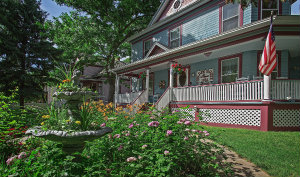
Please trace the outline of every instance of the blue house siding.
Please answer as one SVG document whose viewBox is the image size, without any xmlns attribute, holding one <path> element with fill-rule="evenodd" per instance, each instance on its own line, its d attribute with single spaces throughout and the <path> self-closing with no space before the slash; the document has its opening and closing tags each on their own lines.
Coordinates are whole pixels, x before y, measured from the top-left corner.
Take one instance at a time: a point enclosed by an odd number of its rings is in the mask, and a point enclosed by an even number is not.
<svg viewBox="0 0 300 177">
<path fill-rule="evenodd" d="M 154 72 L 154 94 L 158 94 L 162 95 L 168 86 L 169 81 L 168 80 L 168 70 L 166 69 L 164 70 Z M 163 89 L 159 88 L 159 82 L 162 81 L 163 79 L 166 83 L 166 87 Z"/>
<path fill-rule="evenodd" d="M 282 5 L 282 15 L 290 15 L 291 13 L 291 6 L 289 2 L 283 2 Z"/>
<path fill-rule="evenodd" d="M 248 7 L 243 10 L 243 25 L 250 24 L 252 21 L 251 17 L 252 9 L 252 5 L 249 5 Z"/>
<path fill-rule="evenodd" d="M 191 64 L 191 72 L 190 70 L 191 75 L 194 74 L 194 77 L 191 76 L 190 80 L 193 86 L 194 85 L 198 85 L 199 84 L 196 81 L 197 70 L 198 71 L 209 69 L 213 69 L 214 73 L 214 78 L 212 83 L 214 84 L 218 83 L 218 59 L 216 58 L 217 59 L 212 59 Z"/>
<path fill-rule="evenodd" d="M 189 19 L 185 21 L 184 22 L 182 26 L 182 45 L 183 45 L 199 40 L 215 35 L 219 33 L 219 7 L 215 7 L 211 9 L 202 13 L 200 13 L 190 19 Z"/>
<path fill-rule="evenodd" d="M 168 30 L 164 30 L 164 31 L 158 33 L 153 36 L 153 40 L 154 42 L 158 42 L 166 46 L 168 46 Z"/>
<path fill-rule="evenodd" d="M 251 22 L 257 21 L 258 19 L 258 7 L 257 7 L 253 5 L 251 7 L 251 13 L 252 11 L 251 16 Z"/>
<path fill-rule="evenodd" d="M 255 77 L 257 74 L 257 67 L 258 69 L 257 62 L 257 51 L 247 51 L 242 54 L 242 77 L 248 77 L 249 75 L 250 79 L 252 79 L 254 75 Z"/>
<path fill-rule="evenodd" d="M 141 41 L 139 42 L 138 42 L 132 45 L 132 49 L 131 52 L 132 60 L 131 58 L 132 62 L 133 62 L 137 61 L 143 58 L 143 42 Z"/>
<path fill-rule="evenodd" d="M 288 62 L 289 54 L 287 50 L 283 51 L 281 51 L 281 77 L 288 77 Z"/>
</svg>

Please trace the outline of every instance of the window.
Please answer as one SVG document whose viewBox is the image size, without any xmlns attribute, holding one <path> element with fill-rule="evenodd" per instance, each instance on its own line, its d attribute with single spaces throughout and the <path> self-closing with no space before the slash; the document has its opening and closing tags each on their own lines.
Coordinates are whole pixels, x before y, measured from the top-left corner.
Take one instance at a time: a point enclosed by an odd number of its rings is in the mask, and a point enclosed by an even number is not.
<svg viewBox="0 0 300 177">
<path fill-rule="evenodd" d="M 224 83 L 235 82 L 237 77 L 239 77 L 239 58 L 237 57 L 235 58 L 234 58 L 223 60 L 221 62 L 221 82 Z"/>
<path fill-rule="evenodd" d="M 223 5 L 222 24 L 223 28 L 223 32 L 230 30 L 239 26 L 239 4 L 237 3 L 233 4 L 231 3 L 224 6 Z"/>
<path fill-rule="evenodd" d="M 152 39 L 145 41 L 144 44 L 144 56 L 146 56 L 150 50 L 152 46 Z"/>
<path fill-rule="evenodd" d="M 278 4 L 279 4 L 278 0 L 262 0 L 261 3 L 261 8 L 262 6 L 261 11 L 262 11 L 261 14 L 261 19 L 267 18 L 271 16 L 271 11 L 273 11 L 274 15 L 278 14 Z"/>
<path fill-rule="evenodd" d="M 170 46 L 171 48 L 175 48 L 180 46 L 180 27 L 178 27 L 176 28 L 171 30 L 170 33 Z"/>
</svg>

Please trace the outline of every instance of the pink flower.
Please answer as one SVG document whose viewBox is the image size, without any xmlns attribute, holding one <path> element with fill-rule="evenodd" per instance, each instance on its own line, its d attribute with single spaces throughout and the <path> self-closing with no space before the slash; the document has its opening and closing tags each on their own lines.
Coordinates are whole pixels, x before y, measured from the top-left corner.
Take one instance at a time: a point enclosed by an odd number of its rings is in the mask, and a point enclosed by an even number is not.
<svg viewBox="0 0 300 177">
<path fill-rule="evenodd" d="M 130 124 L 128 128 L 131 128 L 135 125 L 132 124 Z"/>
<path fill-rule="evenodd" d="M 166 150 L 164 152 L 165 155 L 168 155 L 170 152 Z"/>
<path fill-rule="evenodd" d="M 18 155 L 18 159 L 20 159 L 25 158 L 27 154 L 25 153 L 27 152 L 22 152 Z"/>
<path fill-rule="evenodd" d="M 99 126 L 101 127 L 105 127 L 106 125 L 106 123 L 103 123 Z"/>
<path fill-rule="evenodd" d="M 177 120 L 177 124 L 182 124 L 184 122 L 178 121 Z"/>
<path fill-rule="evenodd" d="M 200 130 L 196 131 L 199 133 L 202 133 L 202 131 Z"/>
<path fill-rule="evenodd" d="M 125 136 L 130 136 L 130 133 L 126 133 L 128 134 L 125 134 Z"/>
<path fill-rule="evenodd" d="M 126 161 L 128 162 L 132 162 L 137 160 L 137 158 L 133 157 L 129 157 L 129 159 L 128 157 Z"/>
<path fill-rule="evenodd" d="M 187 120 L 187 121 L 184 122 L 185 125 L 191 125 L 191 122 Z"/>
<path fill-rule="evenodd" d="M 114 138 L 120 138 L 120 134 L 117 134 L 112 137 Z"/>
<path fill-rule="evenodd" d="M 17 157 L 18 156 L 14 156 L 10 158 L 6 161 L 7 166 L 8 165 L 11 165 L 13 162 Z"/>
<path fill-rule="evenodd" d="M 208 133 L 205 129 L 203 132 L 204 133 Z"/>
<path fill-rule="evenodd" d="M 118 151 L 120 151 L 124 148 L 123 147 L 121 144 L 118 149 Z"/>
<path fill-rule="evenodd" d="M 189 139 L 186 135 L 184 138 L 184 140 L 188 140 Z"/>
<path fill-rule="evenodd" d="M 188 132 L 191 130 L 187 128 L 184 130 Z"/>
<path fill-rule="evenodd" d="M 147 146 L 146 144 L 142 146 L 142 149 L 144 149 L 148 147 L 148 144 Z"/>
<path fill-rule="evenodd" d="M 142 159 L 142 155 L 141 157 L 139 154 L 138 159 Z"/>
<path fill-rule="evenodd" d="M 194 133 L 198 131 L 194 129 L 190 131 L 192 131 Z"/>
<path fill-rule="evenodd" d="M 148 122 L 148 126 L 157 127 L 159 126 L 159 122 L 157 121 L 153 121 L 149 123 Z"/>
<path fill-rule="evenodd" d="M 205 136 L 209 136 L 210 134 L 209 133 L 205 133 Z"/>
<path fill-rule="evenodd" d="M 169 136 L 173 133 L 172 130 L 167 130 L 167 135 L 165 136 Z"/>
</svg>

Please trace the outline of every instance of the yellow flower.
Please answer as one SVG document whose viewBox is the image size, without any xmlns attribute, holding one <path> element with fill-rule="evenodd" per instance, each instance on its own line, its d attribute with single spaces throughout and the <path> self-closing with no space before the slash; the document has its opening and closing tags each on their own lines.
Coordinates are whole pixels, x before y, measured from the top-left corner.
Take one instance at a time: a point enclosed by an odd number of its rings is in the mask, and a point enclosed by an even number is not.
<svg viewBox="0 0 300 177">
<path fill-rule="evenodd" d="M 103 113 L 103 117 L 104 116 L 107 114 Z"/>
<path fill-rule="evenodd" d="M 75 121 L 75 123 L 79 125 L 80 124 L 82 123 L 79 121 Z"/>
<path fill-rule="evenodd" d="M 63 83 L 72 81 L 68 79 L 62 81 Z"/>
<path fill-rule="evenodd" d="M 61 88 L 61 86 L 57 86 L 60 88 Z"/>
<path fill-rule="evenodd" d="M 44 123 L 44 122 L 42 122 L 41 124 L 43 127 Z"/>
<path fill-rule="evenodd" d="M 69 121 L 71 120 L 66 120 L 67 123 L 71 122 Z"/>
<path fill-rule="evenodd" d="M 43 115 L 42 118 L 46 119 L 50 118 L 50 115 Z"/>
</svg>

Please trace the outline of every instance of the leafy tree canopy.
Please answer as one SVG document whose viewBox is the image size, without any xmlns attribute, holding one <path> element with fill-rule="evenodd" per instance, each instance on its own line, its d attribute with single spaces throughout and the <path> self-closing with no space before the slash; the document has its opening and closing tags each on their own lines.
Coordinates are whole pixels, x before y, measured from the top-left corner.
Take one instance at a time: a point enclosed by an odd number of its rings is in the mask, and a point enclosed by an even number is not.
<svg viewBox="0 0 300 177">
<path fill-rule="evenodd" d="M 40 9 L 40 1 L 32 0 L 0 0 L 0 69 L 1 73 L 0 82 L 0 91 L 10 94 L 9 91 L 17 87 L 19 88 L 19 101 L 21 106 L 23 106 L 25 98 L 30 99 L 43 95 L 43 88 L 49 80 L 48 73 L 53 67 L 53 61 L 56 60 L 60 52 L 54 47 L 47 37 L 47 32 L 43 27 L 46 17 L 46 13 Z"/>
</svg>

